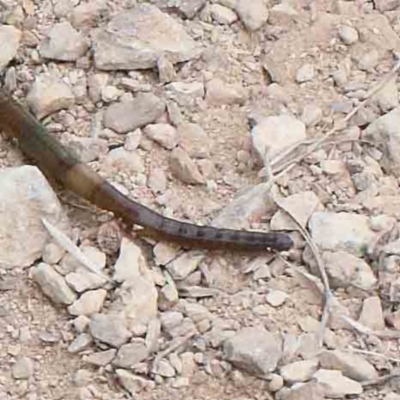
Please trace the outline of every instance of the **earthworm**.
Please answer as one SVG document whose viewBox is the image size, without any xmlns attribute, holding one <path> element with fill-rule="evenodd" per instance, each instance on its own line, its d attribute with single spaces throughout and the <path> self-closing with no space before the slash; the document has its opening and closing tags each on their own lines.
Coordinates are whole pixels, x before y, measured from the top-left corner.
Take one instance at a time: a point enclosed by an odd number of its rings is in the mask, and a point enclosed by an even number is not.
<svg viewBox="0 0 400 400">
<path fill-rule="evenodd" d="M 282 251 L 290 249 L 293 245 L 292 239 L 287 234 L 276 232 L 245 231 L 202 226 L 176 220 L 166 217 L 132 200 L 123 194 L 91 168 L 80 161 L 74 153 L 64 146 L 25 108 L 4 91 L 0 89 L 0 128 L 8 137 L 16 139 L 23 154 L 33 161 L 48 179 L 55 181 L 65 188 L 80 196 L 101 209 L 110 211 L 117 217 L 132 225 L 139 225 L 144 228 L 141 234 L 178 243 L 187 246 L 205 248 L 227 248 L 240 250 L 259 251 L 270 248 Z"/>
</svg>

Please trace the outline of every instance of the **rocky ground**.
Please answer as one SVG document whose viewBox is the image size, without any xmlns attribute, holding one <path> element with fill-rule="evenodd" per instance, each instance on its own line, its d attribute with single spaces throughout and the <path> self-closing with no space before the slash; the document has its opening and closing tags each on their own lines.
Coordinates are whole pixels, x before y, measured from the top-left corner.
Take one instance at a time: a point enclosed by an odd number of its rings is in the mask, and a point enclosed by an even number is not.
<svg viewBox="0 0 400 400">
<path fill-rule="evenodd" d="M 288 231 L 296 244 L 290 252 L 253 254 L 182 249 L 169 243 L 138 239 L 126 231 L 109 215 L 49 183 L 9 139 L 1 138 L 0 205 L 0 399 L 139 399 L 234 400 L 347 398 L 400 400 L 400 340 L 400 233 L 400 111 L 397 72 L 400 66 L 400 4 L 398 0 L 270 0 L 94 0 L 0 0 L 0 67 L 5 89 L 26 104 L 57 138 L 128 196 L 169 217 L 222 227 Z"/>
</svg>

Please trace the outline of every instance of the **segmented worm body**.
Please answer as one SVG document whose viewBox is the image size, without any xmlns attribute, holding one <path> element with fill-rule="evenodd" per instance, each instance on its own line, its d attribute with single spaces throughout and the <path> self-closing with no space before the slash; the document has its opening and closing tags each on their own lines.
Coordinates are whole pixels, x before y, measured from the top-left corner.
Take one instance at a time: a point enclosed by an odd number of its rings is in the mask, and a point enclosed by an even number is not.
<svg viewBox="0 0 400 400">
<path fill-rule="evenodd" d="M 282 251 L 291 248 L 293 244 L 291 239 L 288 235 L 281 233 L 269 233 L 216 228 L 209 226 L 201 226 L 168 218 L 128 198 L 92 169 L 78 160 L 76 156 L 51 135 L 37 119 L 9 95 L 0 89 L 0 131 L 5 132 L 8 137 L 17 139 L 21 150 L 29 159 L 33 160 L 46 177 L 53 180 L 100 208 L 111 212 L 116 216 L 129 223 L 143 226 L 145 235 L 168 240 L 195 247 L 214 248 L 223 248 L 228 247 L 233 249 L 258 251 L 270 248 Z"/>
</svg>

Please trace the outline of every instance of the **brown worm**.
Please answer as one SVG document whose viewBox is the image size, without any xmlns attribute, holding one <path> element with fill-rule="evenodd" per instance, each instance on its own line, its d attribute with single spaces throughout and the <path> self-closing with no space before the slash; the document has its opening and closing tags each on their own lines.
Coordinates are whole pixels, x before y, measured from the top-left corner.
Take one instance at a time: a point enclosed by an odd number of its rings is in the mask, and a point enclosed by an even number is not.
<svg viewBox="0 0 400 400">
<path fill-rule="evenodd" d="M 28 158 L 33 160 L 46 177 L 57 182 L 67 189 L 87 200 L 101 209 L 110 211 L 116 216 L 130 224 L 144 227 L 143 234 L 195 247 L 214 248 L 223 248 L 227 247 L 240 250 L 265 250 L 269 248 L 283 251 L 291 248 L 293 244 L 292 240 L 287 234 L 279 233 L 271 233 L 215 228 L 210 226 L 201 226 L 168 218 L 132 200 L 123 194 L 88 166 L 80 162 L 74 154 L 65 147 L 55 138 L 49 134 L 44 126 L 35 117 L 4 91 L 0 89 L 0 131 L 4 131 L 8 137 L 17 139 L 21 150 Z"/>
</svg>

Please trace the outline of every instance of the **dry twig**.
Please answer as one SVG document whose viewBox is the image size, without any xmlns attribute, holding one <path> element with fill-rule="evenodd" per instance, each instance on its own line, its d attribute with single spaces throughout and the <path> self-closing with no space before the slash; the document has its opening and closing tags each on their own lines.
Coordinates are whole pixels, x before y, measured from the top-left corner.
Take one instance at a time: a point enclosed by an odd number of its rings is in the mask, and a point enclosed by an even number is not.
<svg viewBox="0 0 400 400">
<path fill-rule="evenodd" d="M 48 231 L 51 236 L 55 239 L 58 244 L 70 254 L 86 268 L 93 273 L 104 279 L 109 282 L 112 280 L 106 275 L 100 272 L 95 264 L 87 257 L 81 251 L 67 236 L 52 224 L 44 218 L 42 218 L 42 222 L 45 227 Z"/>
</svg>

